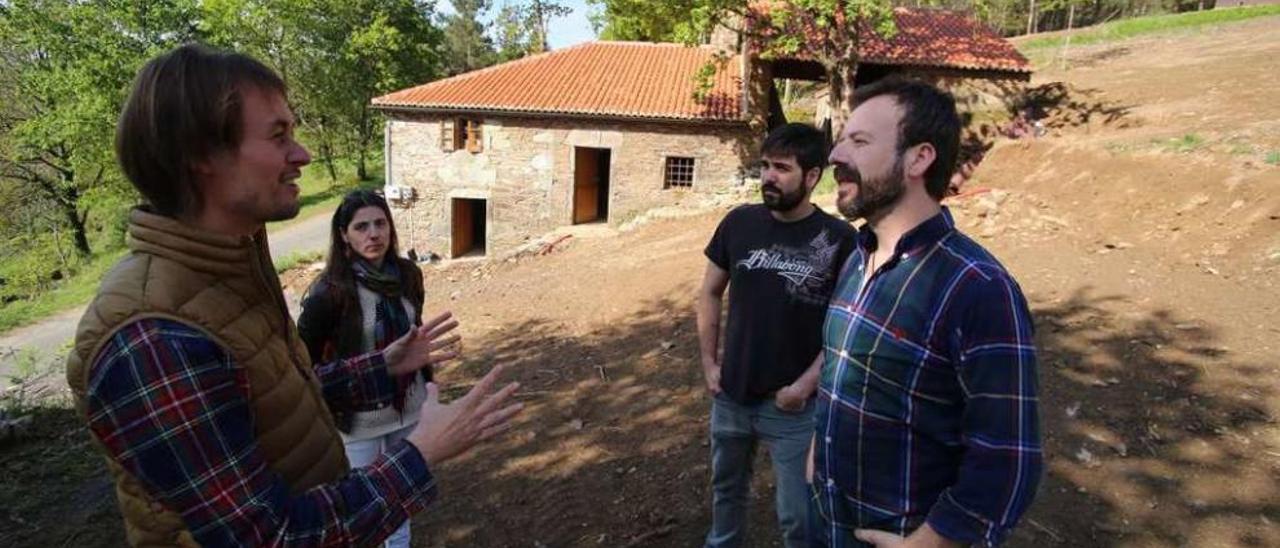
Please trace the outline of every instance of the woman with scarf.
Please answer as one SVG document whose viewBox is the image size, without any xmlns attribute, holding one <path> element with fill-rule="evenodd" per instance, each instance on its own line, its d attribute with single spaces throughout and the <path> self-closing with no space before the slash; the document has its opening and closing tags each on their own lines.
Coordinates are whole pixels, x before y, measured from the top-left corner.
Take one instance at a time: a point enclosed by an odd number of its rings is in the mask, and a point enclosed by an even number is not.
<svg viewBox="0 0 1280 548">
<path fill-rule="evenodd" d="M 331 226 L 331 244 L 326 265 L 303 299 L 298 328 L 314 363 L 324 363 L 381 349 L 421 323 L 424 294 L 422 272 L 413 262 L 399 257 L 396 232 L 386 200 L 371 191 L 359 190 L 348 194 L 334 213 Z M 418 419 L 418 411 L 426 396 L 425 385 L 431 374 L 428 367 L 416 373 L 388 379 L 384 386 L 395 393 L 378 399 L 391 402 L 365 408 L 343 408 L 329 404 L 344 439 L 346 452 L 352 468 L 367 465 L 412 430 Z M 409 525 L 407 521 L 386 542 L 387 547 L 409 547 Z"/>
</svg>

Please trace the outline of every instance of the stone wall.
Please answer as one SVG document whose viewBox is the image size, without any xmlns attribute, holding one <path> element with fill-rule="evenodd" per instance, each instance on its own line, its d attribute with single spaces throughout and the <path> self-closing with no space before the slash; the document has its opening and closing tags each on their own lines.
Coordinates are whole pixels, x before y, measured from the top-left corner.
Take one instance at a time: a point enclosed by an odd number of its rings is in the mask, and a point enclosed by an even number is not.
<svg viewBox="0 0 1280 548">
<path fill-rule="evenodd" d="M 393 208 L 402 249 L 450 257 L 452 198 L 470 198 L 487 200 L 487 255 L 497 258 L 558 227 L 572 224 L 575 147 L 610 149 L 608 223 L 617 226 L 653 207 L 673 205 L 740 185 L 758 142 L 744 124 L 696 124 L 568 120 L 563 118 L 482 117 L 483 152 L 473 153 L 461 149 L 446 153 L 440 147 L 441 127 L 445 114 L 390 114 L 386 130 L 387 184 L 413 187 L 417 198 L 410 206 Z M 694 183 L 692 189 L 663 189 L 664 166 L 666 156 L 695 157 Z"/>
</svg>

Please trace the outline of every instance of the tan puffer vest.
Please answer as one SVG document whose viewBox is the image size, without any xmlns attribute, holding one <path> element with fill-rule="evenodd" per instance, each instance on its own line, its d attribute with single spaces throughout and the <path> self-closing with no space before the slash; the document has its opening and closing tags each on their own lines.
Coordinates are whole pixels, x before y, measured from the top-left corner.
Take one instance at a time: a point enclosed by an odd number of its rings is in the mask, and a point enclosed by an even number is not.
<svg viewBox="0 0 1280 548">
<path fill-rule="evenodd" d="M 128 246 L 131 252 L 104 277 L 97 296 L 79 323 L 75 344 L 68 361 L 67 378 L 83 417 L 87 382 L 92 362 L 111 335 L 131 322 L 144 318 L 168 318 L 200 329 L 223 348 L 247 374 L 255 431 L 260 450 L 272 470 L 283 477 L 293 494 L 340 478 L 349 470 L 342 443 L 314 376 L 305 348 L 288 313 L 262 232 L 250 239 L 206 234 L 166 217 L 135 209 L 130 215 Z M 136 546 L 195 546 L 178 513 L 155 502 L 135 479 L 108 457 L 129 542 Z"/>
</svg>

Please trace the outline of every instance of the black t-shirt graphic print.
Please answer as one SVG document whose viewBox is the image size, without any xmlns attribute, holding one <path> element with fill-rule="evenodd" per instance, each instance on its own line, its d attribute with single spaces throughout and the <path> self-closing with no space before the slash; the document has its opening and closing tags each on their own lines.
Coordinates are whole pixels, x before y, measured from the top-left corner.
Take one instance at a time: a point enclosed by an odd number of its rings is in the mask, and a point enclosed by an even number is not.
<svg viewBox="0 0 1280 548">
<path fill-rule="evenodd" d="M 821 349 L 821 329 L 828 303 L 841 267 L 853 248 L 855 231 L 849 224 L 818 209 L 806 218 L 792 222 L 777 221 L 763 204 L 742 206 L 730 212 L 720 224 L 704 252 L 709 260 L 729 273 L 729 306 L 721 373 L 721 388 L 728 397 L 741 404 L 757 403 L 798 378 L 812 362 Z"/>
</svg>

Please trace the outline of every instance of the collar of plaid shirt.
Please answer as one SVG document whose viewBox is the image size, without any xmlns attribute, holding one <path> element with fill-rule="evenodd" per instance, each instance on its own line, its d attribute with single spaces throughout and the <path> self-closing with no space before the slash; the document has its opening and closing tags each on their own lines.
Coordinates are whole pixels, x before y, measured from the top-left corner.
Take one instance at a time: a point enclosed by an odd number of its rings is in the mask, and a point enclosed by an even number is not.
<svg viewBox="0 0 1280 548">
<path fill-rule="evenodd" d="M 899 239 L 894 251 L 893 258 L 887 264 L 894 264 L 905 253 L 909 254 L 922 248 L 933 244 L 940 240 L 955 228 L 954 220 L 948 208 L 943 206 L 940 213 L 923 222 L 910 230 Z M 858 249 L 865 254 L 874 253 L 878 248 L 878 238 L 868 223 L 859 228 L 858 237 Z"/>
</svg>

